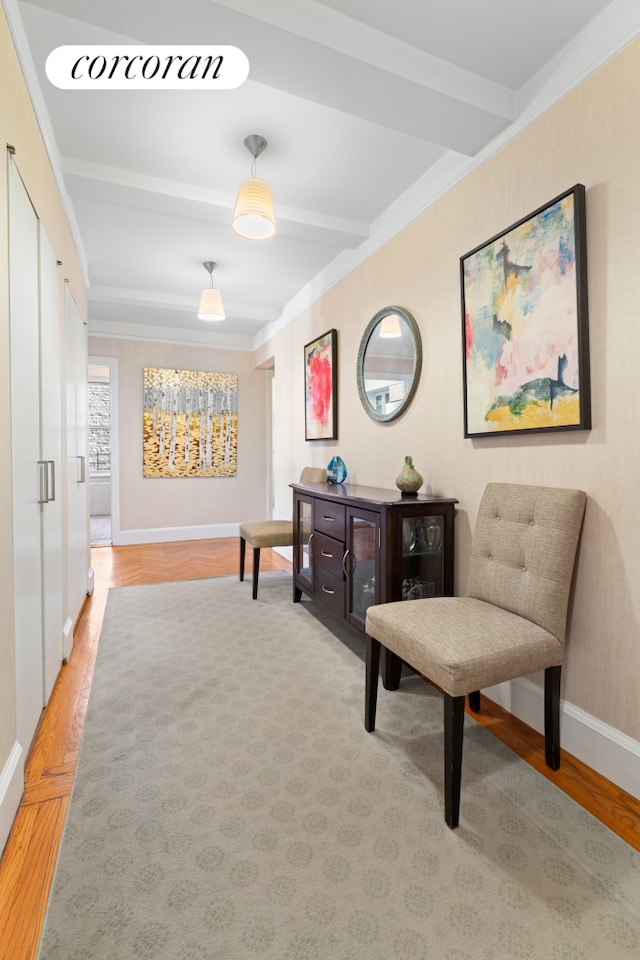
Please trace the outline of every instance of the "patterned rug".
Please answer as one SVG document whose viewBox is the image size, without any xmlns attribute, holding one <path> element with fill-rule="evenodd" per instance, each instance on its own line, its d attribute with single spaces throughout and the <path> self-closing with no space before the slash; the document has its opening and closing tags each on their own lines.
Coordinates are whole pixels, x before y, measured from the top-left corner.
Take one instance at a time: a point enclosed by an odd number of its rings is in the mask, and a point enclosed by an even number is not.
<svg viewBox="0 0 640 960">
<path fill-rule="evenodd" d="M 441 697 L 419 678 L 409 676 L 395 693 L 380 690 L 376 734 L 363 731 L 363 643 L 322 615 L 314 603 L 292 604 L 290 576 L 278 572 L 261 575 L 259 600 L 252 602 L 250 583 L 224 578 L 114 589 L 109 595 L 78 767 L 38 960 L 480 960 L 638 960 L 640 940 L 640 856 L 477 724 L 466 718 L 460 827 L 452 832 L 443 820 Z"/>
</svg>

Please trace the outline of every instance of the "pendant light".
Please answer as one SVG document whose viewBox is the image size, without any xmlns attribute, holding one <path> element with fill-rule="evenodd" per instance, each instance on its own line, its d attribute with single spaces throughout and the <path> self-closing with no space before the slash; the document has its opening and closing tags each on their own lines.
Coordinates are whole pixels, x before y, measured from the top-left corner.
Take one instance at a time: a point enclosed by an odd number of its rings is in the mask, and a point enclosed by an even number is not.
<svg viewBox="0 0 640 960">
<path fill-rule="evenodd" d="M 255 240 L 266 240 L 276 233 L 276 223 L 271 192 L 267 182 L 255 177 L 257 158 L 267 146 L 266 138 L 255 134 L 245 137 L 244 144 L 254 158 L 251 167 L 251 177 L 245 180 L 240 187 L 232 219 L 232 226 L 235 232 L 246 239 Z"/>
<path fill-rule="evenodd" d="M 220 321 L 225 319 L 225 314 L 219 290 L 213 289 L 213 281 L 212 276 L 216 263 L 211 261 L 207 261 L 202 264 L 210 275 L 210 280 L 211 284 L 210 288 L 202 291 L 198 315 L 199 319 L 211 321 Z"/>
</svg>

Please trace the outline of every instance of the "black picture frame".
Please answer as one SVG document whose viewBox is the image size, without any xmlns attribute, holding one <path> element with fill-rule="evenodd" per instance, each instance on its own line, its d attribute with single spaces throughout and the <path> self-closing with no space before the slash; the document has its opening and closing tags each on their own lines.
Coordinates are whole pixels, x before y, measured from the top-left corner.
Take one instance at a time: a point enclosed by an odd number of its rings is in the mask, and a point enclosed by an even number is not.
<svg viewBox="0 0 640 960">
<path fill-rule="evenodd" d="M 464 436 L 468 438 L 591 429 L 586 236 L 586 205 L 584 184 L 577 184 L 460 258 L 463 355 L 464 411 Z"/>
<path fill-rule="evenodd" d="M 338 438 L 338 372 L 337 329 L 332 329 L 304 345 L 305 441 L 326 440 L 334 440 Z"/>
</svg>

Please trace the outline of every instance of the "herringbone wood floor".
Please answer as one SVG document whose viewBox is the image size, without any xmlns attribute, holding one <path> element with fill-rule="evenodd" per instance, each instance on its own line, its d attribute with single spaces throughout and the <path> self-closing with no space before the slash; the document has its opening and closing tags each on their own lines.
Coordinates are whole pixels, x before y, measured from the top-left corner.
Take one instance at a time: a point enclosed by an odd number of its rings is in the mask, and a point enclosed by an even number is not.
<svg viewBox="0 0 640 960">
<path fill-rule="evenodd" d="M 61 672 L 28 757 L 24 795 L 0 865 L 0 960 L 34 960 L 74 773 L 86 710 L 108 588 L 112 587 L 237 574 L 239 568 L 237 539 L 119 547 L 99 547 L 91 551 L 96 589 L 85 605 L 75 630 L 73 652 Z M 560 770 L 554 773 L 545 766 L 542 736 L 483 697 L 481 715 L 473 715 L 518 754 L 634 847 L 640 851 L 640 803 L 564 752 Z M 262 550 L 261 570 L 288 569 L 288 563 L 270 550 Z M 250 575 L 247 584 L 247 601 L 251 602 Z"/>
</svg>

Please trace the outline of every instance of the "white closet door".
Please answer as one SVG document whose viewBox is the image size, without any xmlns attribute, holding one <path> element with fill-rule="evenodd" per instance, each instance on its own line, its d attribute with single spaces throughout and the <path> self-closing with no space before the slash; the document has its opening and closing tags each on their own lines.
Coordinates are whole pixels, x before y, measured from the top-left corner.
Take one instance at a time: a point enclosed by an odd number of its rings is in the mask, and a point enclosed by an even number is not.
<svg viewBox="0 0 640 960">
<path fill-rule="evenodd" d="M 9 167 L 9 274 L 10 292 L 12 469 L 13 491 L 14 593 L 16 671 L 16 712 L 17 740 L 26 752 L 29 747 L 44 705 L 43 684 L 41 574 L 41 517 L 39 480 L 40 420 L 38 327 L 38 220 L 17 170 L 11 161 Z"/>
<path fill-rule="evenodd" d="M 45 480 L 46 503 L 42 505 L 42 555 L 44 702 L 48 701 L 63 660 L 63 566 L 62 503 L 65 496 L 61 481 L 62 394 L 62 369 L 63 353 L 60 279 L 57 259 L 41 225 L 40 228 L 40 373 L 41 395 L 41 471 Z"/>
<path fill-rule="evenodd" d="M 89 509 L 87 471 L 87 394 L 88 390 L 87 345 L 83 320 L 67 287 L 65 295 L 66 362 L 66 385 L 67 475 L 68 585 L 68 614 L 74 624 L 86 598 L 90 561 L 89 538 Z"/>
</svg>

